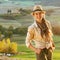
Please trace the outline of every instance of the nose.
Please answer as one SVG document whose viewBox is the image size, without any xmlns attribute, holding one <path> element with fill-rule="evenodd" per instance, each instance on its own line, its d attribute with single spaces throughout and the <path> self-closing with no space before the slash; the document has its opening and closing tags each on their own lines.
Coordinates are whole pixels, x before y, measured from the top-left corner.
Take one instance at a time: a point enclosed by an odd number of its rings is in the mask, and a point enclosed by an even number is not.
<svg viewBox="0 0 60 60">
<path fill-rule="evenodd" d="M 40 17 L 41 15 L 42 14 L 38 14 L 37 17 Z"/>
</svg>

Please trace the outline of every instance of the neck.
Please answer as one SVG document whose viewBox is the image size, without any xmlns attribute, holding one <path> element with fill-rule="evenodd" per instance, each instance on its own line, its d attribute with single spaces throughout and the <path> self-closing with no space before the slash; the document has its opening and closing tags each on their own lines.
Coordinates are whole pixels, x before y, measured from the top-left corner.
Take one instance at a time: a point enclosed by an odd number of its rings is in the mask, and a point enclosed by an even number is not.
<svg viewBox="0 0 60 60">
<path fill-rule="evenodd" d="M 35 20 L 37 21 L 35 22 L 42 23 L 42 20 L 40 19 L 39 20 Z"/>
</svg>

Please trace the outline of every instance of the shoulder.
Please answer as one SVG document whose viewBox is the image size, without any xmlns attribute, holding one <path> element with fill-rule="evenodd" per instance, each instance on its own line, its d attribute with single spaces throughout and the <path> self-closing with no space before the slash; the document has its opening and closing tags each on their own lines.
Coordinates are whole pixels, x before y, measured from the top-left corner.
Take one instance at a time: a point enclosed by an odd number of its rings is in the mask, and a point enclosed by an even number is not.
<svg viewBox="0 0 60 60">
<path fill-rule="evenodd" d="M 28 31 L 33 31 L 34 29 L 34 24 L 33 24 L 28 27 Z"/>
</svg>

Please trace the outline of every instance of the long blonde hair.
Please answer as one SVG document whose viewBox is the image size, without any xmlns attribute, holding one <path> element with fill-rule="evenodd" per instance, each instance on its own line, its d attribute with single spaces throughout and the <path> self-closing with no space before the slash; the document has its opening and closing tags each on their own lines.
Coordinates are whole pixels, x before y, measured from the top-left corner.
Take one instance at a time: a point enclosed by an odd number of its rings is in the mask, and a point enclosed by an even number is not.
<svg viewBox="0 0 60 60">
<path fill-rule="evenodd" d="M 42 38 L 43 38 L 45 34 L 45 40 L 49 41 L 49 29 L 47 25 L 46 20 L 43 18 L 41 23 L 36 22 L 38 23 L 37 24 L 41 31 L 41 34 Z"/>
</svg>

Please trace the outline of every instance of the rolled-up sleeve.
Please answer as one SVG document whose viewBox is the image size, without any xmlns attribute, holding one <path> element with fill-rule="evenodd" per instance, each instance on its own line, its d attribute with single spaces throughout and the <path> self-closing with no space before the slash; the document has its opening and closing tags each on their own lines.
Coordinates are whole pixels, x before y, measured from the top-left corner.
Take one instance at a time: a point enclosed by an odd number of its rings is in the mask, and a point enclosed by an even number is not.
<svg viewBox="0 0 60 60">
<path fill-rule="evenodd" d="M 25 43 L 26 43 L 26 46 L 29 47 L 29 45 L 30 45 L 32 40 L 34 36 L 34 29 L 32 27 L 28 27 L 28 30 Z"/>
</svg>

